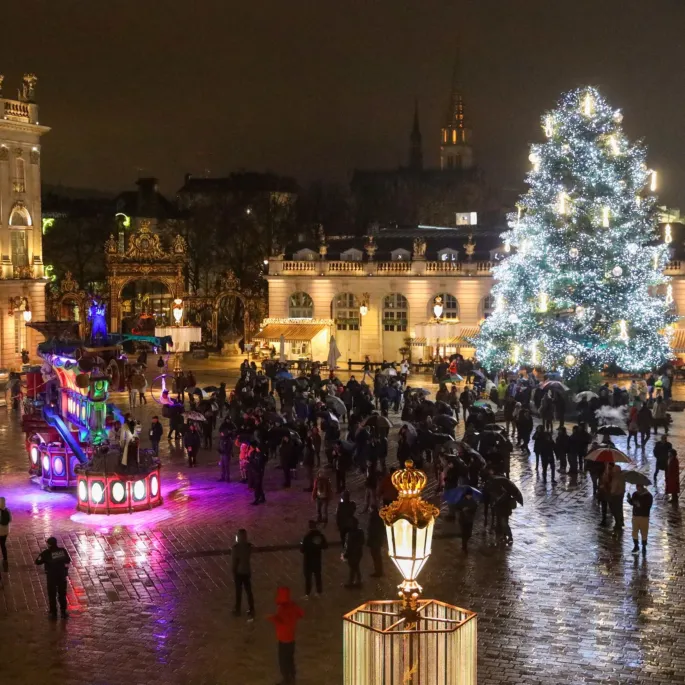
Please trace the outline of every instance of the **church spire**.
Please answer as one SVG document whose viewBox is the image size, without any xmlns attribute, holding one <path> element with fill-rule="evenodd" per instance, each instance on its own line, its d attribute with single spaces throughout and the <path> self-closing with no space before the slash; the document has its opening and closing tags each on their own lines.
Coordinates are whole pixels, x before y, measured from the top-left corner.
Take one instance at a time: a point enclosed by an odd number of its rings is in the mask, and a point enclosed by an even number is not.
<svg viewBox="0 0 685 685">
<path fill-rule="evenodd" d="M 441 132 L 441 143 L 440 156 L 442 169 L 467 169 L 473 166 L 473 152 L 471 146 L 471 132 L 467 125 L 461 80 L 461 67 L 458 49 L 453 70 L 449 105 L 445 124 Z"/>
<path fill-rule="evenodd" d="M 413 125 L 410 137 L 409 168 L 415 170 L 421 170 L 423 167 L 422 140 L 419 122 L 419 116 L 418 101 L 416 98 L 415 103 Z"/>
</svg>

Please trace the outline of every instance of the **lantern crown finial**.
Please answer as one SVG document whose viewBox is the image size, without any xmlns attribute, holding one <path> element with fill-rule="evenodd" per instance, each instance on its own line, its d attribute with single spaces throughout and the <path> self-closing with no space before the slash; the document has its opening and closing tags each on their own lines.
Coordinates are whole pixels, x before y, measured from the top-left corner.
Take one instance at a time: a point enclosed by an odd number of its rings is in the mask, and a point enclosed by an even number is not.
<svg viewBox="0 0 685 685">
<path fill-rule="evenodd" d="M 419 497 L 427 483 L 427 478 L 425 473 L 419 469 L 415 469 L 412 460 L 405 461 L 405 469 L 398 470 L 394 472 L 391 478 L 393 484 L 397 490 L 399 499 Z"/>
</svg>

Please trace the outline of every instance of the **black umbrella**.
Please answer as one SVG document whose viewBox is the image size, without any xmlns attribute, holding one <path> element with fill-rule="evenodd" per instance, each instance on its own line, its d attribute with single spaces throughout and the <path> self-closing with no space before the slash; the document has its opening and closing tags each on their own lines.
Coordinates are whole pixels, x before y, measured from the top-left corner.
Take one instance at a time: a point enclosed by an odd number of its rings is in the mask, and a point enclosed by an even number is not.
<svg viewBox="0 0 685 685">
<path fill-rule="evenodd" d="M 445 430 L 453 430 L 458 423 L 456 419 L 452 416 L 441 414 L 433 418 L 433 423 L 441 428 Z"/>
<path fill-rule="evenodd" d="M 494 476 L 492 479 L 493 483 L 515 499 L 520 504 L 523 506 L 523 497 L 521 492 L 517 486 L 509 479 L 504 476 Z"/>
<path fill-rule="evenodd" d="M 214 393 L 218 391 L 220 389 L 216 386 L 207 386 L 203 388 L 204 391 L 208 393 Z"/>
<path fill-rule="evenodd" d="M 364 425 L 366 425 L 378 428 L 388 428 L 392 427 L 392 422 L 388 418 L 378 414 L 373 414 L 364 421 Z"/>
<path fill-rule="evenodd" d="M 619 426 L 613 425 L 606 425 L 604 426 L 600 426 L 597 430 L 597 434 L 607 434 L 613 436 L 625 436 L 626 434 L 625 430 Z"/>
<path fill-rule="evenodd" d="M 427 440 L 432 446 L 441 445 L 451 442 L 457 444 L 453 436 L 449 434 L 443 433 L 439 433 L 427 432 Z"/>
<path fill-rule="evenodd" d="M 281 415 L 276 412 L 269 412 L 264 415 L 264 420 L 273 423 L 281 424 L 285 423 L 285 418 Z"/>
<path fill-rule="evenodd" d="M 498 424 L 494 423 L 489 423 L 491 424 L 486 424 L 483 428 L 484 431 L 492 431 L 497 432 L 502 434 L 506 434 L 506 428 Z"/>
<path fill-rule="evenodd" d="M 436 401 L 435 407 L 439 414 L 441 414 L 449 416 L 453 416 L 454 414 L 452 407 L 448 404 L 442 401 Z"/>
</svg>

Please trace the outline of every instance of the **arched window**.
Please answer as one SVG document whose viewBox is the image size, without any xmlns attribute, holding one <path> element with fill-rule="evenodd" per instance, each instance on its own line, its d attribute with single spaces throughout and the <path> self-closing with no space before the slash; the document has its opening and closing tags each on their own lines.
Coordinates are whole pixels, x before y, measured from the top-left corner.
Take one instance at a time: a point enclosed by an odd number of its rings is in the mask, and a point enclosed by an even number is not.
<svg viewBox="0 0 685 685">
<path fill-rule="evenodd" d="M 32 226 L 32 222 L 30 214 L 23 204 L 17 204 L 12 209 L 9 220 L 9 226 L 21 227 L 28 226 Z"/>
<path fill-rule="evenodd" d="M 443 308 L 439 318 L 444 319 L 450 319 L 455 320 L 459 318 L 459 305 L 456 297 L 448 293 L 440 293 L 430 300 L 429 305 L 429 315 L 434 317 L 435 313 L 434 307 L 438 304 Z M 438 297 L 441 300 L 438 302 Z"/>
<path fill-rule="evenodd" d="M 490 294 L 481 299 L 480 310 L 481 318 L 487 318 L 494 312 L 495 308 L 495 297 Z"/>
<path fill-rule="evenodd" d="M 399 293 L 393 293 L 384 297 L 383 306 L 383 325 L 385 331 L 393 331 L 406 332 L 408 323 L 408 302 L 405 296 Z"/>
<path fill-rule="evenodd" d="M 333 317 L 336 323 L 337 330 L 350 330 L 354 331 L 359 330 L 360 315 L 358 298 L 352 293 L 339 293 L 333 301 Z"/>
<path fill-rule="evenodd" d="M 291 295 L 289 299 L 289 318 L 313 318 L 313 301 L 307 292 L 296 292 Z"/>
<path fill-rule="evenodd" d="M 29 265 L 27 232 L 24 230 L 15 230 L 10 233 L 11 241 L 11 260 L 14 267 L 25 267 Z"/>
</svg>

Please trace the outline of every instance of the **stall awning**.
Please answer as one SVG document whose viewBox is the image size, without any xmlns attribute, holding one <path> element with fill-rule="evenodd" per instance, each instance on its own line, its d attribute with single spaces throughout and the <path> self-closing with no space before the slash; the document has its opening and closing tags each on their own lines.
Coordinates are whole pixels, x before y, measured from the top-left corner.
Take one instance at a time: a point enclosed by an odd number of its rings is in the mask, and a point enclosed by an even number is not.
<svg viewBox="0 0 685 685">
<path fill-rule="evenodd" d="M 463 326 L 451 324 L 449 327 L 444 325 L 440 329 L 436 328 L 428 329 L 429 336 L 418 336 L 412 339 L 411 345 L 416 346 L 429 346 L 433 347 L 437 345 L 451 347 L 469 347 L 473 344 L 468 339 L 478 334 L 479 326 Z M 437 337 L 438 333 L 447 333 L 448 335 L 441 339 Z M 458 331 L 458 335 L 449 335 Z"/>
<path fill-rule="evenodd" d="M 315 336 L 329 326 L 325 324 L 291 323 L 293 324 L 267 324 L 262 331 L 257 334 L 254 339 L 258 341 L 271 342 L 279 342 L 282 335 L 286 342 L 311 341 Z"/>
<path fill-rule="evenodd" d="M 685 353 L 685 328 L 679 328 L 674 330 L 671 340 L 671 344 L 672 350 L 676 353 Z"/>
</svg>

